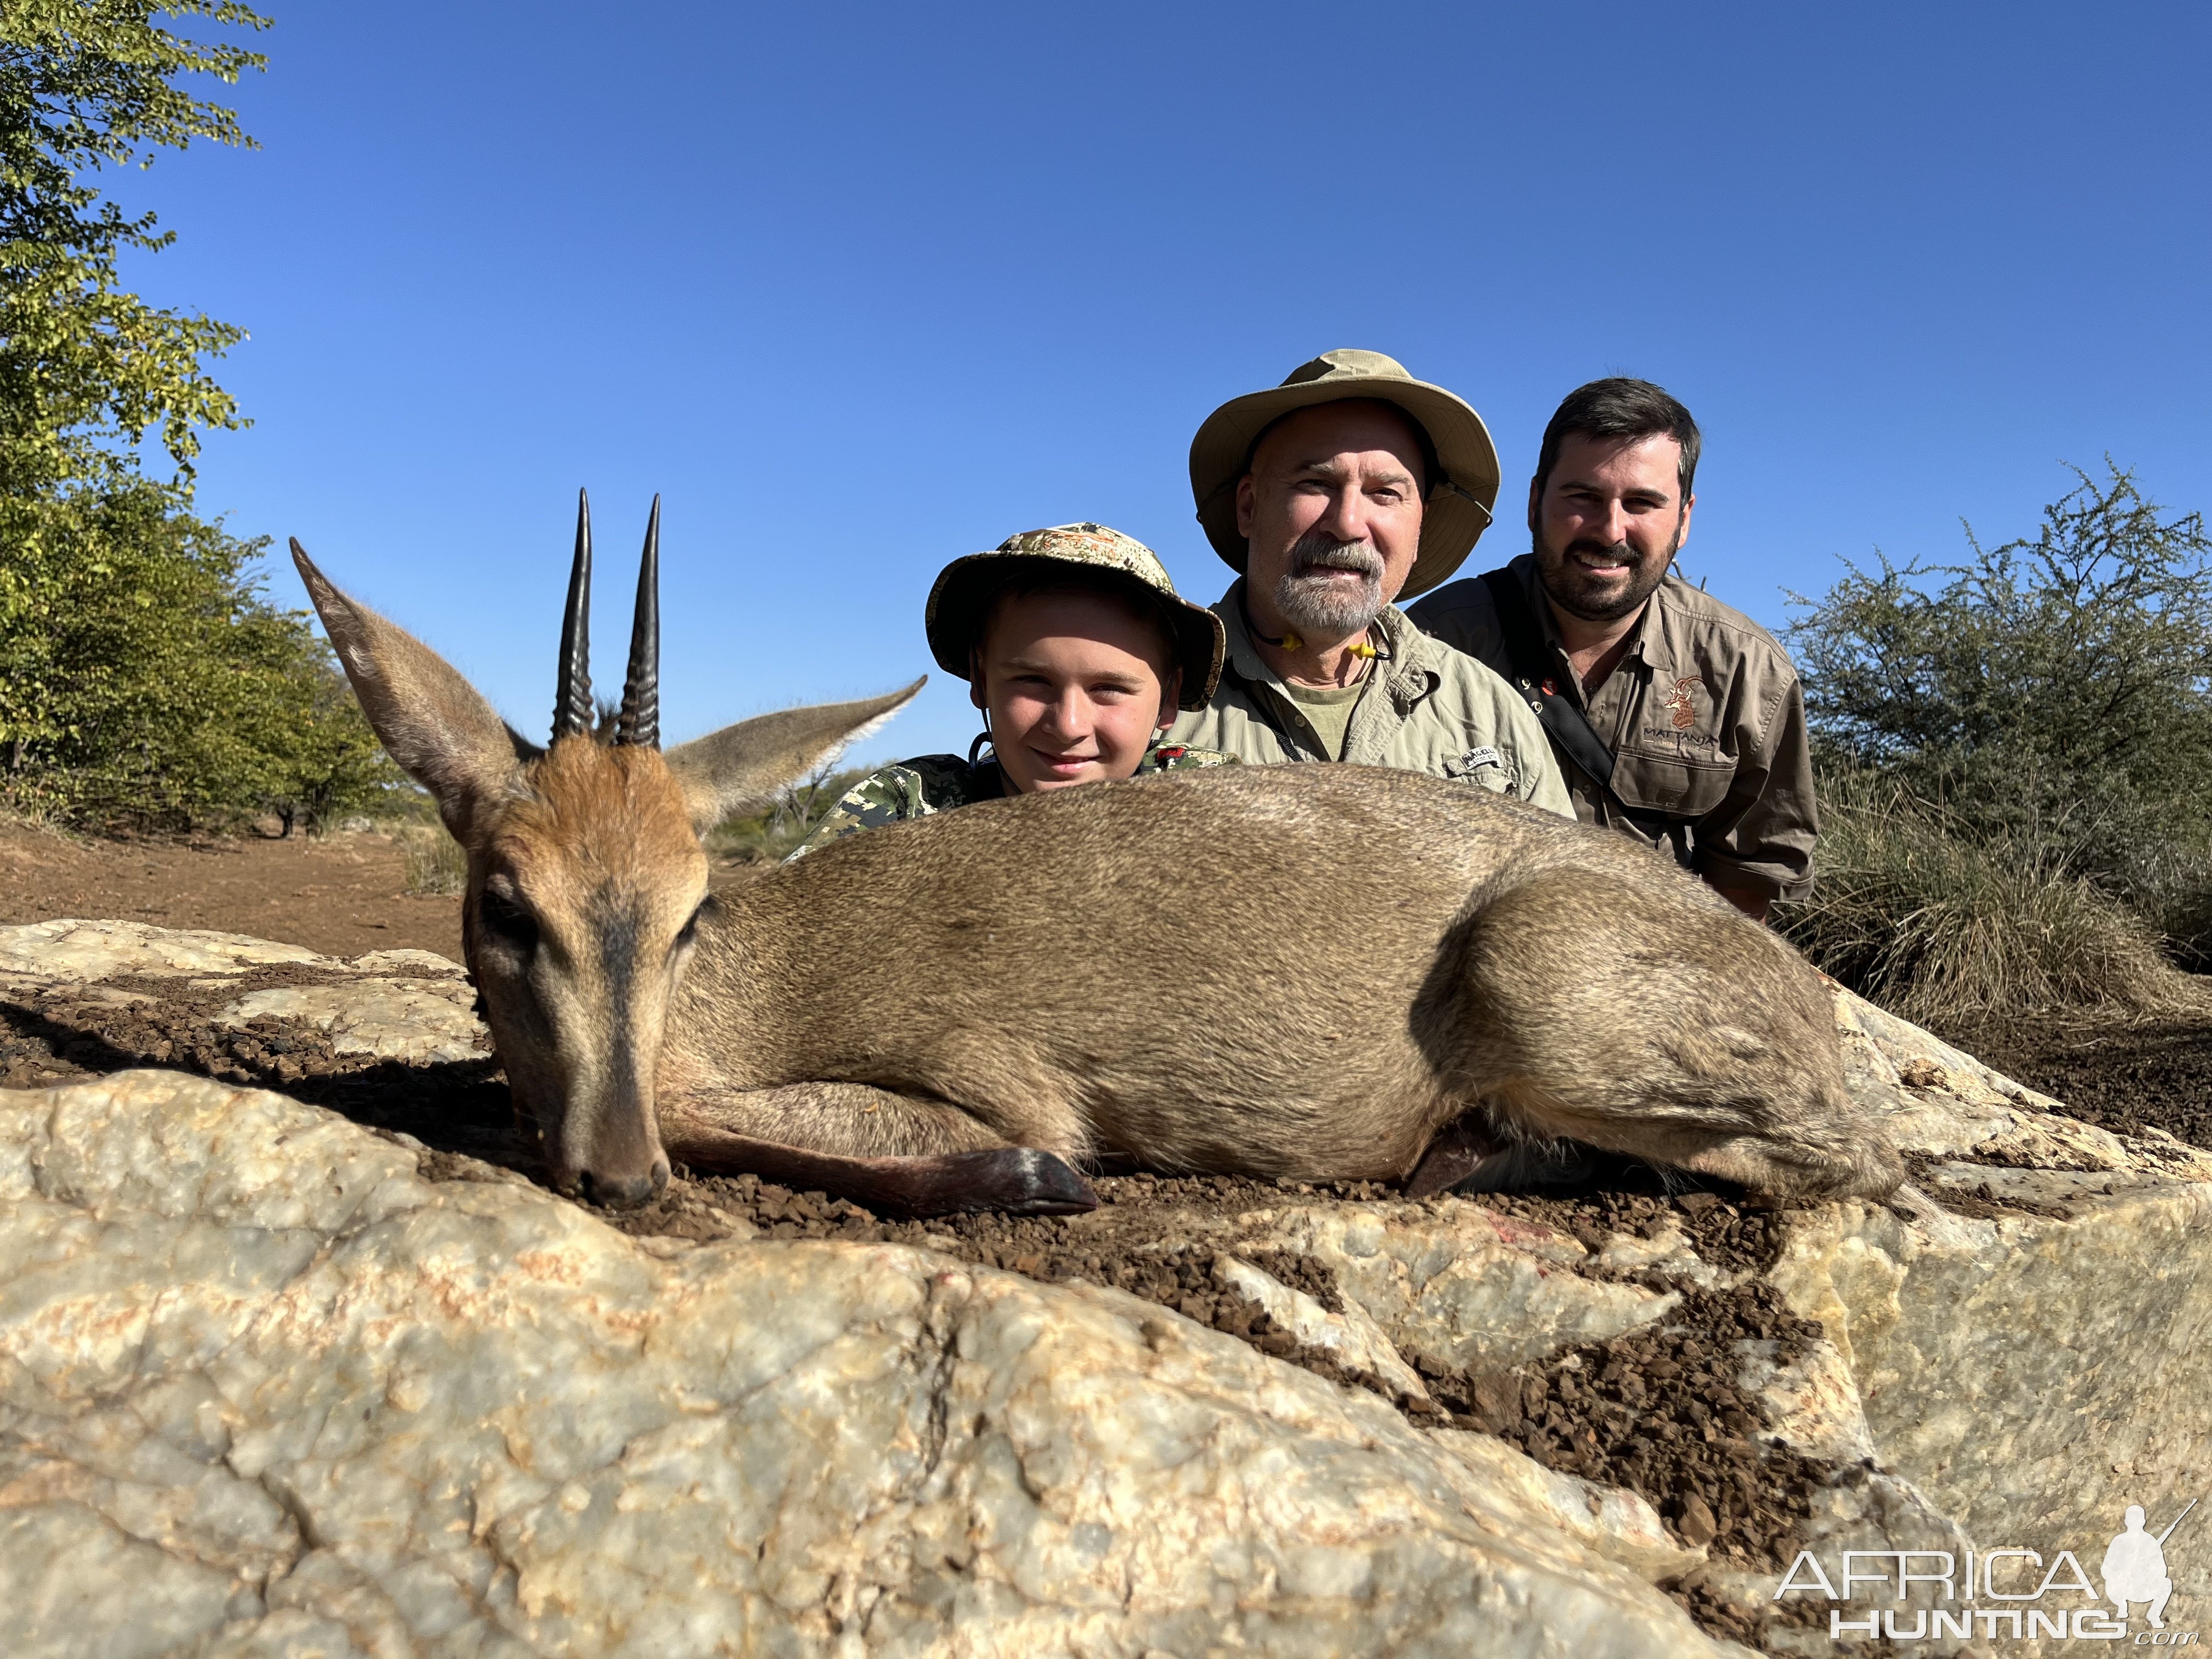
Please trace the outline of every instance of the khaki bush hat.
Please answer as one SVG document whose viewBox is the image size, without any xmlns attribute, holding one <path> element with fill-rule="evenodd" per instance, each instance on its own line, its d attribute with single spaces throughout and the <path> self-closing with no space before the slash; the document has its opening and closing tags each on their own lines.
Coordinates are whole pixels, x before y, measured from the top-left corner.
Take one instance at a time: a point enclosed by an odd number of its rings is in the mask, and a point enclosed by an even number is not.
<svg viewBox="0 0 2212 1659">
<path fill-rule="evenodd" d="M 999 593 L 1011 579 L 1042 565 L 1064 565 L 1111 572 L 1158 595 L 1170 618 L 1181 680 L 1180 707 L 1188 711 L 1206 706 L 1216 688 L 1225 651 L 1224 625 L 1212 611 L 1180 598 L 1159 557 L 1141 543 L 1100 524 L 1084 522 L 1028 532 L 1010 538 L 992 551 L 966 556 L 945 567 L 933 586 L 926 608 L 926 633 L 934 659 L 948 672 L 965 681 L 969 676 L 971 650 Z"/>
<path fill-rule="evenodd" d="M 1401 603 L 1441 584 L 1453 574 L 1491 523 L 1500 481 L 1499 462 L 1492 439 L 1476 410 L 1441 386 L 1414 380 L 1398 362 L 1381 353 L 1346 348 L 1329 351 L 1298 367 L 1279 386 L 1231 399 L 1208 416 L 1193 441 L 1188 464 L 1198 519 L 1218 556 L 1240 574 L 1245 571 L 1248 548 L 1236 525 L 1236 489 L 1260 434 L 1273 422 L 1294 410 L 1332 401 L 1362 398 L 1391 403 L 1403 410 L 1427 435 L 1440 477 L 1430 478 L 1417 559 L 1396 600 Z"/>
</svg>

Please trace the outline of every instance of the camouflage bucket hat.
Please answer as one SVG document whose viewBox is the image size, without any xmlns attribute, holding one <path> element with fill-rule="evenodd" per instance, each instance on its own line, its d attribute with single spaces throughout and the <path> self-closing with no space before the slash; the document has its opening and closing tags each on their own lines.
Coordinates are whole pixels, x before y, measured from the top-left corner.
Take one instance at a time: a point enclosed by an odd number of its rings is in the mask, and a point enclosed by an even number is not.
<svg viewBox="0 0 2212 1659">
<path fill-rule="evenodd" d="M 927 601 L 925 627 L 933 659 L 948 672 L 965 681 L 970 672 L 970 653 L 994 602 L 1010 579 L 1054 565 L 1109 573 L 1112 585 L 1132 584 L 1156 599 L 1170 630 L 1181 676 L 1181 708 L 1202 708 L 1213 695 L 1226 648 L 1224 625 L 1212 611 L 1181 599 L 1158 556 L 1139 542 L 1099 524 L 1079 523 L 1024 532 L 1010 538 L 995 550 L 957 559 L 941 571 Z"/>
<path fill-rule="evenodd" d="M 1417 558 L 1397 599 L 1401 603 L 1442 584 L 1458 568 L 1491 522 L 1501 478 L 1497 452 L 1480 416 L 1463 400 L 1440 386 L 1414 380 L 1398 362 L 1378 352 L 1346 349 L 1328 351 L 1295 369 L 1279 386 L 1233 398 L 1209 415 L 1191 443 L 1189 469 L 1198 519 L 1219 556 L 1241 575 L 1246 568 L 1247 546 L 1236 525 L 1236 493 L 1255 445 L 1267 426 L 1295 410 L 1332 401 L 1357 398 L 1389 402 L 1397 406 L 1425 433 L 1433 451 L 1437 477 L 1429 479 Z"/>
</svg>

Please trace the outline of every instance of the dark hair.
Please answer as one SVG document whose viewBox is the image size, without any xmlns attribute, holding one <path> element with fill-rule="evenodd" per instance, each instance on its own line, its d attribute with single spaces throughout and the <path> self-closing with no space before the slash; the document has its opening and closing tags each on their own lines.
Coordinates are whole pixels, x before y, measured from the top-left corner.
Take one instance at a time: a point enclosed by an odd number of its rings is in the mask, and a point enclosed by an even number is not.
<svg viewBox="0 0 2212 1659">
<path fill-rule="evenodd" d="M 1534 495 L 1540 499 L 1565 436 L 1640 439 L 1662 434 L 1673 437 L 1680 445 L 1679 487 L 1684 501 L 1691 495 L 1701 446 L 1699 429 L 1686 407 L 1662 388 L 1646 380 L 1614 376 L 1594 381 L 1576 389 L 1561 403 L 1544 431 L 1535 476 Z"/>
</svg>

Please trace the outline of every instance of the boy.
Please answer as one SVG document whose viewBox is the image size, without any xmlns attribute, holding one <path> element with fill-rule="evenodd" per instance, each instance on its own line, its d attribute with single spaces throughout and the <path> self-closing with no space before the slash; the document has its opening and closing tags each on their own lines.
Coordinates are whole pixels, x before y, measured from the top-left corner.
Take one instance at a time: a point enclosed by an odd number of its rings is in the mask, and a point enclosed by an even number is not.
<svg viewBox="0 0 2212 1659">
<path fill-rule="evenodd" d="M 1222 764 L 1234 757 L 1160 743 L 1179 710 L 1204 708 L 1218 681 L 1225 644 L 1223 623 L 1212 612 L 1180 599 L 1158 557 L 1141 544 L 1098 524 L 1082 523 L 1017 534 L 993 551 L 957 559 L 938 576 L 926 609 L 926 635 L 937 663 L 967 681 L 986 726 L 965 759 L 949 754 L 918 757 L 879 770 L 848 792 L 793 858 L 858 830 L 988 799 L 1164 770 Z"/>
</svg>

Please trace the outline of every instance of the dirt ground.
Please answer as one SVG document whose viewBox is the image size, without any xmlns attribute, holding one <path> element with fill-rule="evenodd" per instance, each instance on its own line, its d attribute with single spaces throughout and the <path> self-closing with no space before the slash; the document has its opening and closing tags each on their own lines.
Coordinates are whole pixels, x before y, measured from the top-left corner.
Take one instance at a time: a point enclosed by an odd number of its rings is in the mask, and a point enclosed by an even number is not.
<svg viewBox="0 0 2212 1659">
<path fill-rule="evenodd" d="M 378 832 L 341 833 L 325 839 L 205 836 L 189 839 L 98 840 L 0 823 L 0 926 L 63 918 L 129 920 L 164 927 L 210 929 L 292 944 L 344 959 L 373 951 L 414 948 L 461 960 L 459 900 L 408 894 L 402 848 L 397 837 Z M 715 861 L 714 885 L 746 879 L 761 867 L 727 859 Z"/>
<path fill-rule="evenodd" d="M 2169 1019 L 2087 1025 L 2031 1026 L 2008 1024 L 1942 1035 L 2013 1079 L 2064 1102 L 2070 1114 L 2122 1134 L 2154 1125 L 2191 1144 L 2212 1148 L 2212 1020 Z"/>
<path fill-rule="evenodd" d="M 1211 1251 L 1190 1245 L 1188 1214 L 1389 1198 L 1389 1189 L 1132 1175 L 1096 1178 L 1103 1206 L 1091 1215 L 1042 1219 L 978 1214 L 916 1222 L 881 1218 L 848 1202 L 736 1176 L 680 1170 L 666 1193 L 642 1210 L 603 1215 L 625 1231 L 713 1240 L 748 1224 L 773 1236 L 913 1243 L 1046 1281 L 1109 1285 L 1167 1307 L 1343 1384 L 1375 1389 L 1419 1424 L 1479 1430 L 1504 1438 L 1547 1467 L 1642 1492 L 1686 1542 L 1710 1545 L 1717 1559 L 1778 1572 L 1790 1558 L 1810 1487 L 1864 1479 L 1864 1470 L 1812 1463 L 1771 1440 L 1762 1407 L 1735 1385 L 1733 1344 L 1747 1337 L 1771 1341 L 1784 1361 L 1814 1332 L 1763 1284 L 1689 1295 L 1667 1323 L 1565 1352 L 1539 1364 L 1479 1375 L 1420 1366 L 1430 1398 L 1395 1395 L 1297 1341 L 1212 1277 Z M 148 1063 L 278 1090 L 416 1143 L 424 1173 L 444 1179 L 542 1180 L 531 1133 L 516 1125 L 495 1058 L 417 1067 L 335 1054 L 320 1031 L 271 1019 L 237 1030 L 216 1024 L 216 1009 L 252 989 L 325 977 L 313 967 L 268 968 L 197 992 L 173 980 L 145 981 L 146 1002 L 67 992 L 0 1002 L 0 1087 L 44 1086 Z M 16 830 L 0 832 L 0 924 L 75 915 L 246 933 L 344 957 L 405 945 L 459 959 L 458 900 L 406 896 L 399 844 L 377 834 L 323 840 L 84 842 Z M 2212 1026 L 2170 1025 L 1947 1033 L 2011 1074 L 2116 1129 L 2155 1121 L 2197 1145 L 2212 1145 Z M 1780 1248 L 1779 1217 L 1730 1191 L 1672 1191 L 1647 1169 L 1613 1160 L 1575 1190 L 1432 1200 L 1475 1206 L 1595 1243 L 1612 1232 L 1650 1233 L 1671 1218 L 1717 1266 L 1756 1271 Z M 1715 1634 L 1757 1644 L 1761 1626 L 1692 1576 L 1669 1590 Z M 1325 1269 L 1304 1258 L 1254 1261 L 1328 1306 L 1340 1305 Z M 716 871 L 717 885 L 749 876 L 736 864 Z"/>
<path fill-rule="evenodd" d="M 406 894 L 403 856 L 396 838 L 375 833 L 341 834 L 326 838 L 88 841 L 16 827 L 0 830 L 0 925 L 66 918 L 128 920 L 170 928 L 205 928 L 299 945 L 327 955 L 346 958 L 378 950 L 414 948 L 460 959 L 459 901 Z"/>
</svg>

